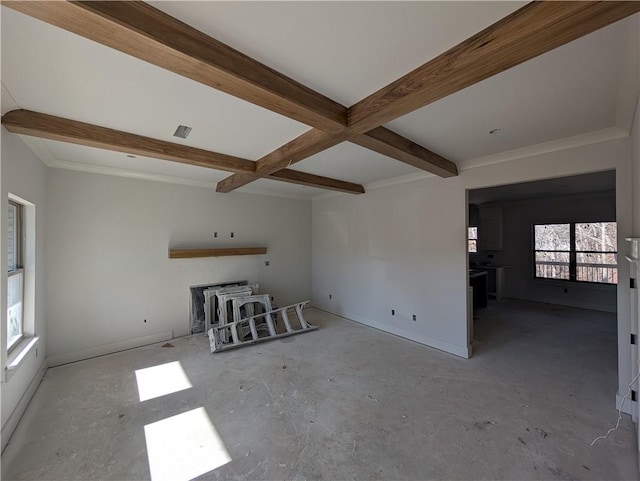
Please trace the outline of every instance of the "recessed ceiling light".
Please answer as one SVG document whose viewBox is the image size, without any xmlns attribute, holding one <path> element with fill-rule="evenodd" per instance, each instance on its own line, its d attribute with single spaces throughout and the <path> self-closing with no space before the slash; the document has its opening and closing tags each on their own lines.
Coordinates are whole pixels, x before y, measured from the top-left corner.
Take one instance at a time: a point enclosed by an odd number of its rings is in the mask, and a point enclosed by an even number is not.
<svg viewBox="0 0 640 481">
<path fill-rule="evenodd" d="M 131 154 L 130 154 L 125 155 L 129 158 L 136 158 L 136 156 Z"/>
<path fill-rule="evenodd" d="M 190 133 L 192 129 L 191 127 L 183 125 L 179 125 L 173 135 L 180 138 L 186 139 L 187 137 Z"/>
<path fill-rule="evenodd" d="M 502 132 L 502 129 L 498 128 L 494 129 L 493 129 L 489 131 L 489 134 L 496 135 L 494 134 L 498 134 Z"/>
</svg>

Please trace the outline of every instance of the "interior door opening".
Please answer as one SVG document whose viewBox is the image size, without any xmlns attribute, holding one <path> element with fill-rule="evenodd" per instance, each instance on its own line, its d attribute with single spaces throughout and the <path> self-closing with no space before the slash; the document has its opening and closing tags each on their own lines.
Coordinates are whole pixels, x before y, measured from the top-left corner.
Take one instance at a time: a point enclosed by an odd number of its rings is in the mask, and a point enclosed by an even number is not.
<svg viewBox="0 0 640 481">
<path fill-rule="evenodd" d="M 625 262 L 624 255 L 618 256 L 618 246 L 625 241 L 617 238 L 615 170 L 472 190 L 468 191 L 468 217 L 467 234 L 469 294 L 469 335 L 474 357 L 511 357 L 513 370 L 518 366 L 525 372 L 544 372 L 535 382 L 539 382 L 541 395 L 558 396 L 558 402 L 570 402 L 575 396 L 588 394 L 592 400 L 599 399 L 602 404 L 593 408 L 612 409 L 618 387 L 619 337 L 627 334 L 619 332 L 617 290 L 619 262 Z"/>
</svg>

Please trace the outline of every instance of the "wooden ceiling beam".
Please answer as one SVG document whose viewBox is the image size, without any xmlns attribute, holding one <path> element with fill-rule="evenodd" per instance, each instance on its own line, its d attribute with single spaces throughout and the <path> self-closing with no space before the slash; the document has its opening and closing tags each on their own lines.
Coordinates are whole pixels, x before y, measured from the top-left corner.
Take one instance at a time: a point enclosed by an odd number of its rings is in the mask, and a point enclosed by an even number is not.
<svg viewBox="0 0 640 481">
<path fill-rule="evenodd" d="M 379 127 L 368 132 L 354 137 L 350 139 L 351 142 L 379 153 L 403 162 L 409 165 L 434 174 L 444 178 L 452 177 L 458 175 L 458 170 L 456 164 L 445 158 L 407 139 L 384 127 Z"/>
<path fill-rule="evenodd" d="M 316 129 L 312 129 L 258 160 L 256 168 L 256 175 L 270 174 L 334 146 L 346 140 L 427 171 L 433 172 L 443 177 L 449 177 L 457 174 L 457 168 L 454 163 L 407 139 L 385 128 L 381 127 L 352 138 L 346 134 L 328 134 Z"/>
<path fill-rule="evenodd" d="M 257 105 L 327 132 L 341 132 L 346 126 L 347 108 L 217 40 L 143 2 L 129 1 L 3 1 L 2 5 L 102 44 Z"/>
<path fill-rule="evenodd" d="M 349 132 L 354 133 L 363 133 L 416 110 L 529 60 L 640 11 L 640 1 L 533 1 L 442 54 L 376 92 L 349 108 Z"/>
<path fill-rule="evenodd" d="M 371 148 L 377 146 L 382 149 L 381 138 L 393 137 L 387 133 L 370 134 L 366 139 L 359 137 L 395 119 L 450 95 L 508 69 L 640 11 L 640 2 L 606 1 L 560 1 L 556 2 L 532 2 L 376 92 L 349 108 L 348 117 L 348 128 L 339 136 Z M 218 191 L 229 192 L 254 180 L 263 172 L 270 172 L 286 163 L 286 157 L 282 153 L 293 152 L 292 158 L 299 161 L 324 149 L 329 142 L 321 135 L 308 132 L 259 160 L 255 174 L 232 175 L 218 184 Z M 406 145 L 392 148 L 383 147 L 399 154 L 407 150 Z"/>
<path fill-rule="evenodd" d="M 313 134 L 304 134 L 300 139 L 284 149 L 273 152 L 260 160 L 260 174 L 252 178 L 244 176 L 246 183 L 276 172 L 285 166 L 344 141 L 347 137 L 340 136 L 347 124 L 347 108 L 279 73 L 143 2 L 109 1 L 3 1 L 3 5 L 23 13 L 199 82 L 314 127 Z M 439 171 L 438 165 L 429 166 L 430 159 L 442 159 L 424 148 L 395 134 L 394 141 L 398 145 L 386 145 L 378 139 L 359 143 L 380 153 L 429 171 Z M 307 150 L 303 144 L 314 140 L 323 139 Z M 326 133 L 335 134 L 335 138 L 329 139 Z M 223 183 L 219 191 L 225 191 Z M 412 157 L 413 150 L 418 154 Z"/>
<path fill-rule="evenodd" d="M 186 164 L 233 172 L 246 173 L 255 173 L 255 163 L 247 159 L 240 158 L 130 133 L 27 110 L 18 109 L 7 112 L 2 118 L 2 124 L 9 132 L 113 151 L 144 156 Z"/>
<path fill-rule="evenodd" d="M 125 153 L 149 157 L 202 167 L 244 174 L 255 173 L 256 163 L 250 160 L 160 140 L 63 118 L 26 110 L 18 109 L 6 113 L 2 118 L 2 124 L 9 132 L 41 138 Z M 321 176 L 286 169 L 265 177 L 275 180 L 301 185 L 356 194 L 364 194 L 364 189 L 361 185 Z"/>
<path fill-rule="evenodd" d="M 255 173 L 251 174 L 234 174 L 219 182 L 216 189 L 219 192 L 227 193 L 250 183 L 262 177 L 270 175 L 295 163 L 341 143 L 347 140 L 389 157 L 443 177 L 450 177 L 458 174 L 456 164 L 421 146 L 385 128 L 381 127 L 350 139 L 346 133 L 331 135 L 316 129 L 311 129 L 295 139 L 258 160 Z"/>
<path fill-rule="evenodd" d="M 261 158 L 256 163 L 256 171 L 253 173 L 238 175 L 233 175 L 224 179 L 217 184 L 216 191 L 218 192 L 227 193 L 261 178 L 279 171 L 303 159 L 325 150 L 338 144 L 347 139 L 341 135 L 334 135 L 315 129 L 311 129 L 290 142 Z"/>
<path fill-rule="evenodd" d="M 266 178 L 310 187 L 319 188 L 352 194 L 364 194 L 365 190 L 363 186 L 359 184 L 338 180 L 313 174 L 306 173 L 290 169 L 284 169 L 271 174 Z"/>
</svg>

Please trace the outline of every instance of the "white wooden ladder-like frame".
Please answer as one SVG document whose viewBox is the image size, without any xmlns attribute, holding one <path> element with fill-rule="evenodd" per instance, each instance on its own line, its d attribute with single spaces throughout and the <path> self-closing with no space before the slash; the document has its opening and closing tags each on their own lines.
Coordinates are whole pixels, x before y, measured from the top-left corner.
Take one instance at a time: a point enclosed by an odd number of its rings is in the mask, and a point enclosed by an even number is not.
<svg viewBox="0 0 640 481">
<path fill-rule="evenodd" d="M 208 332 L 212 354 L 213 353 L 270 340 L 281 338 L 314 330 L 319 327 L 308 323 L 304 318 L 302 312 L 309 301 L 299 303 L 273 310 L 267 310 L 266 312 L 228 323 L 214 326 Z M 254 299 L 264 296 L 247 296 L 234 299 L 234 312 L 240 312 L 240 306 L 250 302 L 261 302 Z M 252 338 L 247 340 L 240 339 L 237 329 L 248 326 Z M 255 322 L 262 319 L 266 322 L 267 330 L 261 338 Z M 285 331 L 278 334 L 276 323 L 278 316 L 282 317 Z M 289 316 L 290 311 L 295 313 L 300 328 L 294 327 Z M 226 335 L 230 330 L 231 336 Z"/>
</svg>

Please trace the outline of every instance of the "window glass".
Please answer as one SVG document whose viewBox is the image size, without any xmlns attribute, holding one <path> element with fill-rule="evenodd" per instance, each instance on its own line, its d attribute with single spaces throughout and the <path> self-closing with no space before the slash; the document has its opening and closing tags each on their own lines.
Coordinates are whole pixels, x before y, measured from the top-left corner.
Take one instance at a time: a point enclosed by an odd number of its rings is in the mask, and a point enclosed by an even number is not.
<svg viewBox="0 0 640 481">
<path fill-rule="evenodd" d="M 472 252 L 473 253 L 477 252 L 477 227 L 469 227 L 468 230 L 468 252 Z"/>
<path fill-rule="evenodd" d="M 576 280 L 590 282 L 618 284 L 617 255 L 617 224 L 613 222 L 600 222 L 598 223 L 575 223 L 576 249 Z"/>
<path fill-rule="evenodd" d="M 18 250 L 19 231 L 18 224 L 18 206 L 12 203 L 9 203 L 8 208 L 8 239 L 7 243 L 8 249 L 8 271 L 10 272 L 15 270 L 19 267 Z"/>
<path fill-rule="evenodd" d="M 544 225 L 535 225 L 535 251 L 570 251 L 570 224 L 548 224 Z"/>
<path fill-rule="evenodd" d="M 615 222 L 600 222 L 598 223 L 576 223 L 575 233 L 576 237 L 576 251 L 617 252 L 617 226 Z"/>
<path fill-rule="evenodd" d="M 535 252 L 536 268 L 536 277 L 570 280 L 570 256 L 569 252 Z"/>
<path fill-rule="evenodd" d="M 20 271 L 8 277 L 7 308 L 7 348 L 9 349 L 20 340 L 23 334 L 23 297 L 24 273 Z"/>
<path fill-rule="evenodd" d="M 577 281 L 614 284 L 618 284 L 617 253 L 617 224 L 613 222 L 596 222 L 589 223 L 551 224 L 534 226 L 534 247 L 535 277 Z"/>
<path fill-rule="evenodd" d="M 8 263 L 7 296 L 7 349 L 10 349 L 17 344 L 23 335 L 23 315 L 24 293 L 24 274 L 21 255 L 22 255 L 22 206 L 9 200 L 7 217 L 8 225 L 8 238 L 7 247 Z"/>
</svg>

